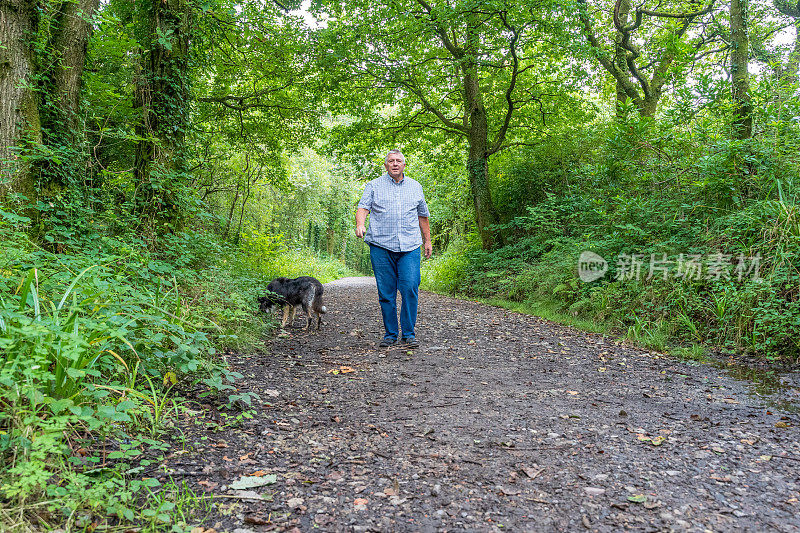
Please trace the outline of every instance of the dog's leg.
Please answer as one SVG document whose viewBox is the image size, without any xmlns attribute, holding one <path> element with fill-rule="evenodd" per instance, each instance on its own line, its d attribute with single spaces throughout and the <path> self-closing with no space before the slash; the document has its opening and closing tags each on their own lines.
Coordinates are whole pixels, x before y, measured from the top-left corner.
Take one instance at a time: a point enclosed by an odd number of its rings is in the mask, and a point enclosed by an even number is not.
<svg viewBox="0 0 800 533">
<path fill-rule="evenodd" d="M 285 328 L 287 323 L 289 319 L 290 311 L 290 309 L 293 309 L 293 306 L 287 305 L 285 305 L 283 311 L 283 315 L 281 327 L 283 329 Z"/>
<path fill-rule="evenodd" d="M 314 300 L 316 292 L 316 288 L 312 286 L 302 301 L 302 305 L 303 309 L 306 314 L 306 325 L 304 329 L 307 331 L 313 320 L 312 313 L 312 304 Z"/>
</svg>

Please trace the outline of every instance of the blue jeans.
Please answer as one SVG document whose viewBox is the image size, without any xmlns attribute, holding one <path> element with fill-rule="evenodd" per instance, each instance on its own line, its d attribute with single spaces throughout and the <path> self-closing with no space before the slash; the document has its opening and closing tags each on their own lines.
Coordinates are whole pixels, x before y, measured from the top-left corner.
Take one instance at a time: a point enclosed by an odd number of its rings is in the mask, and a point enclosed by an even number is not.
<svg viewBox="0 0 800 533">
<path fill-rule="evenodd" d="M 414 329 L 416 324 L 418 303 L 418 292 L 421 279 L 420 274 L 420 248 L 406 252 L 395 252 L 370 244 L 370 256 L 376 282 L 385 332 L 384 338 L 397 339 L 398 335 L 397 307 L 396 300 L 398 290 L 402 299 L 400 314 L 400 323 L 403 338 L 415 337 Z"/>
</svg>

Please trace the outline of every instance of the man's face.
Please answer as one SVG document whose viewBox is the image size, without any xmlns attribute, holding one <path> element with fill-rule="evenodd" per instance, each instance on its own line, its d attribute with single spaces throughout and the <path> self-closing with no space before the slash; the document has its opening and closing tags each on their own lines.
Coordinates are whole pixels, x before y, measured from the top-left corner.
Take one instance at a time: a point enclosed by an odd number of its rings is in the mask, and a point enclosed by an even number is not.
<svg viewBox="0 0 800 533">
<path fill-rule="evenodd" d="M 393 179 L 398 180 L 403 174 L 405 166 L 405 162 L 403 156 L 397 153 L 391 153 L 386 157 L 385 164 L 385 168 L 387 172 Z"/>
</svg>

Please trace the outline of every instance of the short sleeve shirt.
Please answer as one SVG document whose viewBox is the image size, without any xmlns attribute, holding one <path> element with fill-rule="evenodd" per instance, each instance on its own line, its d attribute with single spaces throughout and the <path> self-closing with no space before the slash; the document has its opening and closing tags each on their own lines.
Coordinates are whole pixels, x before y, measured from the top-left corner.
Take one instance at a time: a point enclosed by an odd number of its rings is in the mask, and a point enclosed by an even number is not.
<svg viewBox="0 0 800 533">
<path fill-rule="evenodd" d="M 379 246 L 388 250 L 398 252 L 411 251 L 421 246 L 422 238 L 419 223 L 419 217 L 429 217 L 430 215 L 421 185 L 415 180 L 404 175 L 398 184 L 387 172 L 380 177 L 367 183 L 363 194 L 357 208 L 367 209 L 370 213 L 369 226 L 364 239 L 367 243 Z"/>
</svg>

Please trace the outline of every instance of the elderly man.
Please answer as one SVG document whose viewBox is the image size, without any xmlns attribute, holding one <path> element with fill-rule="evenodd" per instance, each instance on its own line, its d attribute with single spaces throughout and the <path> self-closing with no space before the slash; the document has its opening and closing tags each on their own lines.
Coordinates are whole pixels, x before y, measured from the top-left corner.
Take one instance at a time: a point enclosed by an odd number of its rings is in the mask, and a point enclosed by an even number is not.
<svg viewBox="0 0 800 533">
<path fill-rule="evenodd" d="M 420 247 L 424 245 L 425 258 L 430 258 L 432 251 L 429 223 L 429 212 L 421 185 L 404 174 L 405 158 L 399 150 L 390 150 L 385 159 L 386 174 L 367 183 L 356 213 L 356 235 L 369 244 L 371 261 L 376 280 L 385 333 L 379 347 L 387 348 L 398 343 L 398 327 L 396 297 L 399 290 L 402 300 L 400 315 L 400 325 L 402 329 L 401 344 L 407 348 L 419 348 L 415 335 L 420 277 Z M 369 230 L 365 228 L 367 214 L 370 214 Z"/>
</svg>

